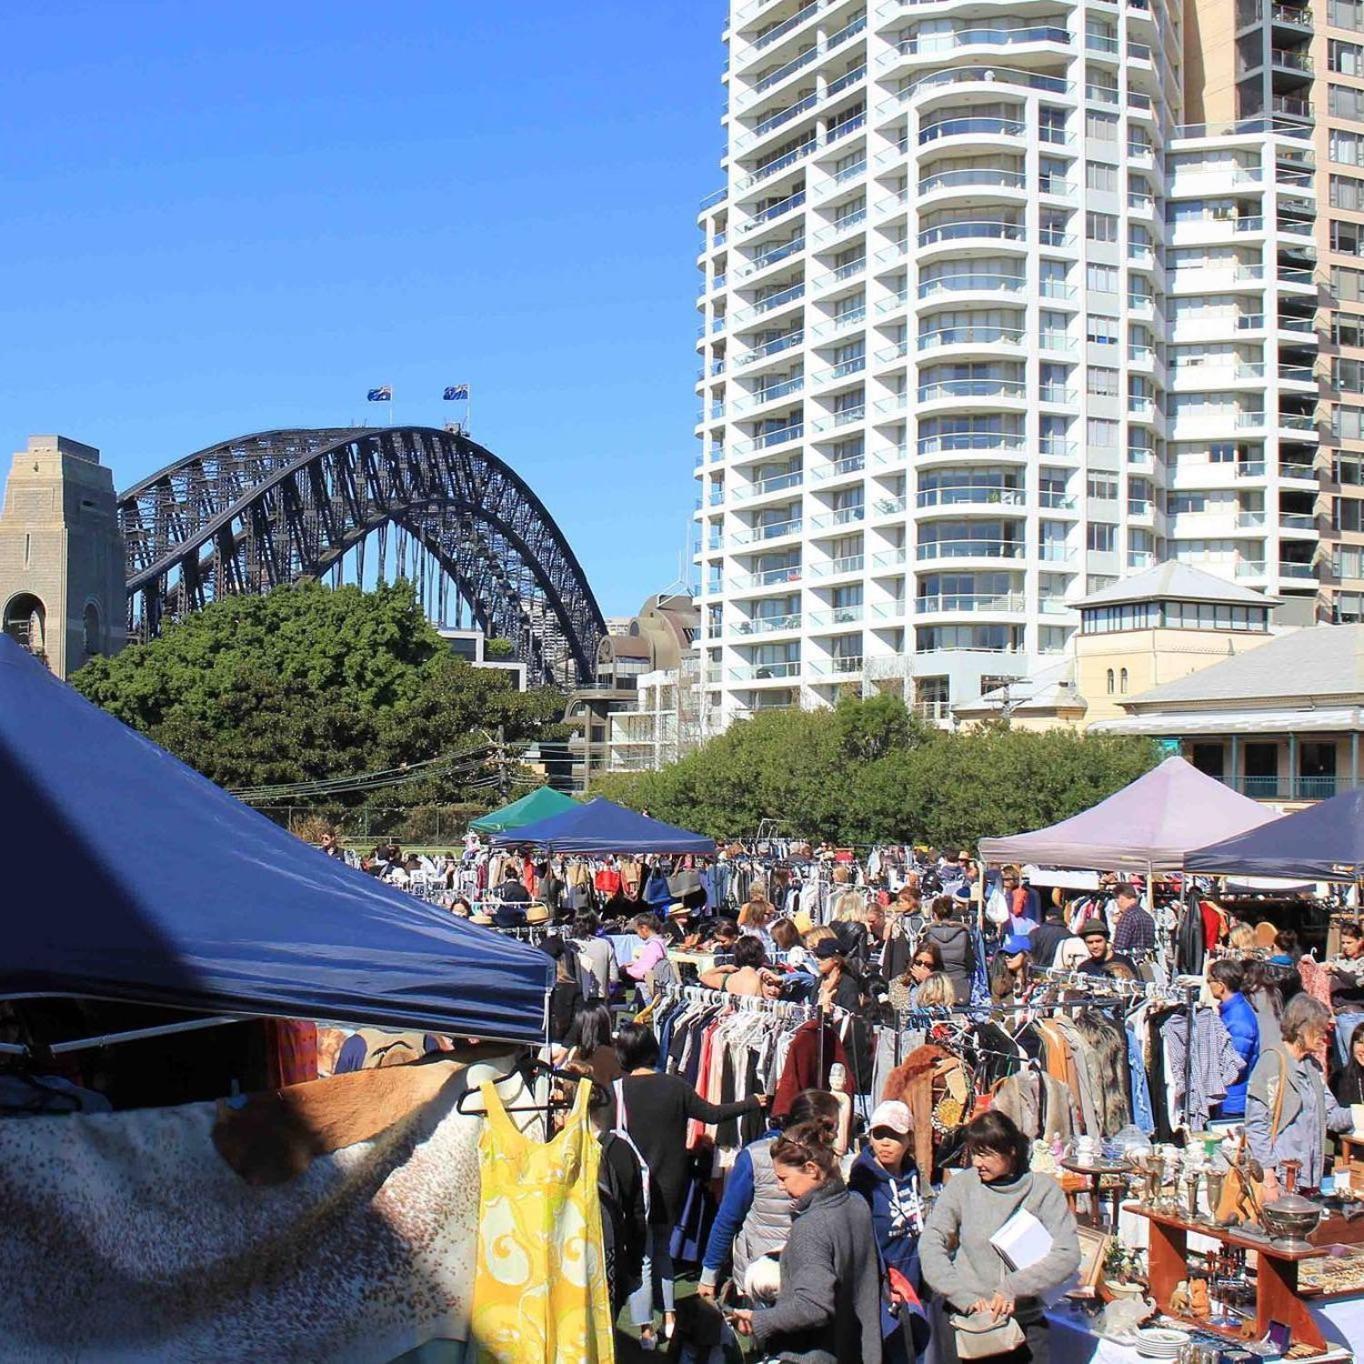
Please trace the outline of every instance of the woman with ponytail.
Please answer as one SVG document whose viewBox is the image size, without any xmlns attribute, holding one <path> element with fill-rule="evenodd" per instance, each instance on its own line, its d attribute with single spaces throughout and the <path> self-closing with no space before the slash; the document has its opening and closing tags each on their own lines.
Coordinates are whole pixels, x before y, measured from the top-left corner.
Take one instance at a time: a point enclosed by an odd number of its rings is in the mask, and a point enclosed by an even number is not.
<svg viewBox="0 0 1364 1364">
<path fill-rule="evenodd" d="M 838 1159 L 828 1142 L 828 1122 L 819 1120 L 790 1127 L 773 1145 L 771 1155 L 777 1181 L 794 1203 L 794 1220 L 781 1260 L 781 1288 L 774 1306 L 732 1313 L 737 1331 L 752 1336 L 763 1353 L 804 1364 L 882 1364 L 881 1273 L 870 1211 L 864 1199 L 850 1195 L 840 1173 Z"/>
</svg>

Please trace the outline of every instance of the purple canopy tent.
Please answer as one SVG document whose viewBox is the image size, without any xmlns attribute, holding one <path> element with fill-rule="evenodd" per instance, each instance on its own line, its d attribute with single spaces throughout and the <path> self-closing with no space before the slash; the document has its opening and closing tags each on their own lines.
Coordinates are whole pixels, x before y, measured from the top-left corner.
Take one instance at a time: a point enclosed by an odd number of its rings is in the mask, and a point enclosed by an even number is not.
<svg viewBox="0 0 1364 1364">
<path fill-rule="evenodd" d="M 1182 758 L 1175 755 L 1094 807 L 1048 828 L 1009 837 L 980 840 L 980 858 L 991 863 L 1032 863 L 1038 866 L 1153 873 L 1183 870 L 1186 853 L 1257 827 L 1276 817 L 1272 811 L 1194 768 Z"/>
</svg>

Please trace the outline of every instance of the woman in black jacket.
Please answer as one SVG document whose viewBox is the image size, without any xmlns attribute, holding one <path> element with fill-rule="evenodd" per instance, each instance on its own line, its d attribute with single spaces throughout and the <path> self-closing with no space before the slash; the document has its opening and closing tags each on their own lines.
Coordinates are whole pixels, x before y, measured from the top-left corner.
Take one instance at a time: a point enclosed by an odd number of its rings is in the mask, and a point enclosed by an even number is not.
<svg viewBox="0 0 1364 1364">
<path fill-rule="evenodd" d="M 650 1171 L 648 1252 L 641 1287 L 630 1299 L 632 1322 L 639 1327 L 642 1343 L 653 1339 L 654 1275 L 660 1281 L 665 1333 L 670 1336 L 675 1312 L 674 1274 L 668 1243 L 673 1227 L 681 1220 L 688 1173 L 687 1120 L 716 1123 L 765 1107 L 767 1096 L 754 1096 L 726 1104 L 711 1104 L 680 1076 L 658 1072 L 659 1049 L 656 1037 L 649 1027 L 623 1023 L 617 1032 L 616 1051 L 625 1077 L 617 1083 L 618 1122 L 641 1152 Z"/>
</svg>

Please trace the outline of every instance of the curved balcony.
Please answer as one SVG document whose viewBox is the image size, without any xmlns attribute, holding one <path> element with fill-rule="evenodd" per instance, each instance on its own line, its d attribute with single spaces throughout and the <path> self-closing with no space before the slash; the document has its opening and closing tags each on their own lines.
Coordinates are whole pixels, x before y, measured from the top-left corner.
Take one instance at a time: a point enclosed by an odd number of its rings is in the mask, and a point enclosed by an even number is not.
<svg viewBox="0 0 1364 1364">
<path fill-rule="evenodd" d="M 922 208 L 924 199 L 931 197 L 948 198 L 955 194 L 966 194 L 976 199 L 978 190 L 989 189 L 1022 200 L 1027 198 L 1027 182 L 1025 172 L 1004 169 L 984 168 L 970 168 L 929 174 L 917 181 L 916 192 Z"/>
<path fill-rule="evenodd" d="M 1053 25 L 1039 25 L 1022 28 L 1001 28 L 974 24 L 954 31 L 913 36 L 899 41 L 894 52 L 882 59 L 881 65 L 888 68 L 898 65 L 907 59 L 930 57 L 939 58 L 945 55 L 982 48 L 999 49 L 1040 46 L 1068 48 L 1071 44 L 1071 35 L 1066 28 Z"/>
<path fill-rule="evenodd" d="M 995 509 L 1002 507 L 1026 507 L 1027 501 L 1025 489 L 995 484 L 973 486 L 952 485 L 923 489 L 916 494 L 916 506 L 921 509 L 958 510 L 968 511 L 973 508 Z"/>
<path fill-rule="evenodd" d="M 1073 83 L 1064 78 L 1031 71 L 1001 67 L 997 65 L 956 66 L 929 73 L 912 82 L 876 108 L 877 117 L 887 117 L 926 94 L 950 97 L 963 93 L 963 86 L 978 84 L 981 88 L 980 93 L 997 97 L 1012 87 L 1023 90 L 1040 90 L 1052 94 L 1068 95 L 1073 92 Z"/>
<path fill-rule="evenodd" d="M 1026 251 L 1025 228 L 1022 223 L 996 219 L 973 220 L 945 222 L 921 230 L 916 236 L 920 259 L 932 257 L 945 248 L 960 255 L 964 244 L 975 242 L 996 251 L 1001 245 L 1017 244 L 1018 248 Z"/>
<path fill-rule="evenodd" d="M 922 542 L 915 546 L 915 559 L 920 562 L 953 559 L 1022 560 L 1026 555 L 1026 545 L 1021 541 L 973 539 L 956 539 Z"/>
<path fill-rule="evenodd" d="M 935 121 L 922 126 L 918 135 L 919 146 L 955 137 L 980 138 L 1007 138 L 1021 142 L 1026 141 L 1027 125 L 1021 120 L 1003 118 L 995 116 L 973 116 L 965 115 Z"/>
<path fill-rule="evenodd" d="M 914 599 L 914 611 L 915 615 L 974 613 L 1012 614 L 1025 611 L 1025 596 L 1021 591 L 1001 594 L 968 594 L 946 593 L 919 596 Z"/>
<path fill-rule="evenodd" d="M 1027 288 L 1027 280 L 1025 275 L 996 272 L 982 272 L 945 275 L 920 282 L 916 294 L 921 301 L 941 295 L 953 295 L 972 293 L 988 296 L 1006 295 L 1013 296 L 1024 294 Z"/>
<path fill-rule="evenodd" d="M 973 324 L 941 328 L 918 333 L 916 349 L 920 353 L 950 348 L 981 348 L 1003 346 L 1013 349 L 1020 349 L 1025 344 L 1025 332 L 1020 328 L 991 324 Z"/>
<path fill-rule="evenodd" d="M 993 399 L 1023 402 L 1027 397 L 1026 381 L 1005 379 L 986 378 L 982 379 L 949 379 L 921 385 L 917 391 L 918 403 L 924 404 L 945 400 Z"/>
<path fill-rule="evenodd" d="M 996 457 L 1028 459 L 1029 447 L 1026 437 L 1020 433 L 997 431 L 964 431 L 943 433 L 920 437 L 916 443 L 916 456 L 919 461 L 950 462 L 967 459 L 984 452 Z"/>
</svg>

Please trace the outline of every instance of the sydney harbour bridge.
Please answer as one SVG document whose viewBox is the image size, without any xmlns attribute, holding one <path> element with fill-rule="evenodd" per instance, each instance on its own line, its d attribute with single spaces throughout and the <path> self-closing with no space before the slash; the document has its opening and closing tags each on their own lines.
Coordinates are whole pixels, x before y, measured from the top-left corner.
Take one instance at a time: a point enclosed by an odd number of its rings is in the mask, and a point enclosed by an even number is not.
<svg viewBox="0 0 1364 1364">
<path fill-rule="evenodd" d="M 463 610 L 485 635 L 509 640 L 532 681 L 569 686 L 592 677 L 597 644 L 606 629 L 599 607 L 572 548 L 539 498 L 507 464 L 463 434 L 431 427 L 396 427 L 281 430 L 242 436 L 190 454 L 143 480 L 119 496 L 119 517 L 126 544 L 129 624 L 131 637 L 152 638 L 166 623 L 227 595 L 262 592 L 301 580 L 412 581 L 431 619 L 463 621 Z"/>
</svg>

